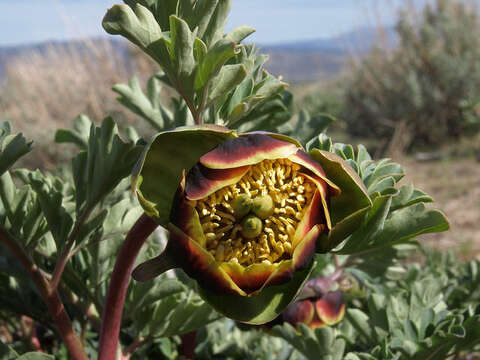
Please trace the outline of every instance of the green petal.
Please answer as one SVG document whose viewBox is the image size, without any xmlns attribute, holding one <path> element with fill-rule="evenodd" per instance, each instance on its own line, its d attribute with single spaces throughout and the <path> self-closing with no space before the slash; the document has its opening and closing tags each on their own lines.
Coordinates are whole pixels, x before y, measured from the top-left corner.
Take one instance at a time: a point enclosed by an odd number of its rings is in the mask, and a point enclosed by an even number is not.
<svg viewBox="0 0 480 360">
<path fill-rule="evenodd" d="M 179 128 L 157 134 L 145 149 L 133 172 L 132 187 L 136 190 L 140 203 L 148 215 L 153 217 L 160 225 L 164 226 L 168 225 L 173 198 L 180 182 L 182 172 L 190 170 L 198 161 L 201 156 L 210 151 L 227 139 L 236 137 L 235 132 L 224 127 L 212 125 L 205 125 Z"/>
</svg>

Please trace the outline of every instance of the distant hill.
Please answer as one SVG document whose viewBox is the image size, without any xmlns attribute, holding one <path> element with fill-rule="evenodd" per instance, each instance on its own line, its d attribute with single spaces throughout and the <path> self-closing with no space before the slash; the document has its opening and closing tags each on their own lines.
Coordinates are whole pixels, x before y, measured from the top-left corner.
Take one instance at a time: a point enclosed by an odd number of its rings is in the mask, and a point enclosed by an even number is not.
<svg viewBox="0 0 480 360">
<path fill-rule="evenodd" d="M 332 38 L 321 38 L 313 40 L 305 40 L 288 43 L 258 45 L 262 52 L 270 55 L 270 59 L 266 66 L 269 71 L 276 75 L 282 75 L 287 82 L 299 82 L 312 81 L 331 76 L 337 74 L 345 64 L 348 56 L 354 54 L 362 54 L 368 51 L 376 41 L 378 32 L 373 28 L 361 28 Z M 73 48 L 83 50 L 88 57 L 88 47 L 81 41 L 72 41 L 68 42 L 50 42 L 28 45 L 0 47 L 0 78 L 1 78 L 6 64 L 10 59 L 23 54 L 27 54 L 33 51 L 43 53 L 50 47 L 61 47 L 66 49 Z M 125 55 L 125 62 L 128 67 L 125 42 L 116 39 L 111 41 L 115 49 Z M 387 29 L 385 33 L 389 42 L 393 44 L 395 38 L 393 29 Z"/>
<path fill-rule="evenodd" d="M 271 45 L 260 46 L 263 52 L 270 55 L 270 59 L 267 65 L 268 70 L 277 76 L 282 75 L 287 81 L 294 82 L 309 82 L 324 78 L 327 78 L 338 73 L 346 63 L 349 56 L 356 55 L 360 56 L 369 51 L 379 38 L 379 32 L 374 28 L 360 28 L 332 38 L 323 38 Z M 396 42 L 396 36 L 393 28 L 387 28 L 384 32 L 385 39 L 390 46 L 394 46 Z"/>
</svg>

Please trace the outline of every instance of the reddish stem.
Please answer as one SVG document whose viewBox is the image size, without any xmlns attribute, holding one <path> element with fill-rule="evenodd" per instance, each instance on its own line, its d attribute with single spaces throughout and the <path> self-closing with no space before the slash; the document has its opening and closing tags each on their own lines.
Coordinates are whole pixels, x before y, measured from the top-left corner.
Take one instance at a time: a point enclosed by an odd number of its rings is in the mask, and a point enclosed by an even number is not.
<svg viewBox="0 0 480 360">
<path fill-rule="evenodd" d="M 122 317 L 122 312 L 131 275 L 135 261 L 143 245 L 148 237 L 155 229 L 158 225 L 149 217 L 143 214 L 134 225 L 129 232 L 119 252 L 110 281 L 105 304 L 102 315 L 102 323 L 100 337 L 99 353 L 98 360 L 115 360 L 117 349 Z"/>
<path fill-rule="evenodd" d="M 183 356 L 187 359 L 193 360 L 194 358 L 194 354 L 196 342 L 197 330 L 181 335 L 181 338 L 182 342 L 179 347 L 179 355 Z"/>
<path fill-rule="evenodd" d="M 75 243 L 76 238 L 80 232 L 83 225 L 89 216 L 92 208 L 88 208 L 79 219 L 76 224 L 69 238 L 67 245 L 64 250 L 60 255 L 55 266 L 53 273 L 52 278 L 50 282 L 52 290 L 56 290 L 60 282 L 61 277 L 69 260 L 71 256 L 71 251 Z"/>
<path fill-rule="evenodd" d="M 35 265 L 13 237 L 4 230 L 0 228 L 0 238 L 14 255 L 30 276 L 41 293 L 62 339 L 67 348 L 70 355 L 73 360 L 88 360 L 88 358 L 67 314 L 63 304 L 56 289 L 51 289 L 48 281 L 37 266 Z"/>
</svg>

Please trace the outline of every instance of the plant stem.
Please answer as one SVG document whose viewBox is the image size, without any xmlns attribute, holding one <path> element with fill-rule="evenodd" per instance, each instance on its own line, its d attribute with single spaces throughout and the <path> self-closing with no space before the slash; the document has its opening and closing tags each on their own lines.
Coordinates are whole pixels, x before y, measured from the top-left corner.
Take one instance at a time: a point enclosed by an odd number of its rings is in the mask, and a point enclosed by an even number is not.
<svg viewBox="0 0 480 360">
<path fill-rule="evenodd" d="M 91 211 L 94 207 L 88 207 L 84 212 L 77 222 L 70 236 L 67 244 L 64 250 L 59 257 L 52 275 L 51 286 L 52 290 L 56 290 L 60 281 L 61 277 L 70 257 L 70 253 L 83 225 L 89 216 Z"/>
<path fill-rule="evenodd" d="M 0 227 L 0 239 L 14 255 L 30 276 L 42 295 L 45 302 L 62 339 L 67 348 L 70 355 L 73 360 L 89 360 L 78 337 L 56 289 L 52 289 L 48 281 L 40 270 L 23 250 L 19 244 L 18 240 L 13 238 L 8 232 Z"/>
<path fill-rule="evenodd" d="M 196 342 L 197 330 L 181 335 L 181 338 L 182 342 L 179 347 L 179 355 L 183 356 L 187 359 L 193 360 L 194 358 L 194 354 Z"/>
<path fill-rule="evenodd" d="M 118 344 L 123 308 L 130 279 L 134 264 L 142 246 L 148 237 L 158 226 L 151 218 L 144 214 L 142 214 L 127 235 L 117 257 L 110 281 L 105 304 L 102 315 L 102 324 L 100 336 L 99 354 L 98 360 L 115 360 Z"/>
</svg>

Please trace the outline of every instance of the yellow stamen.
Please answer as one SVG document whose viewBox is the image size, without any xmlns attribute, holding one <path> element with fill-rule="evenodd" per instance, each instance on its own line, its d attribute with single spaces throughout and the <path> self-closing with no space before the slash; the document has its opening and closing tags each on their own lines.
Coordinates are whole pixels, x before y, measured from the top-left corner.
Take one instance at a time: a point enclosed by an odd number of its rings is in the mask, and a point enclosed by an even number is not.
<svg viewBox="0 0 480 360">
<path fill-rule="evenodd" d="M 270 264 L 291 257 L 293 253 L 293 239 L 296 229 L 313 197 L 316 186 L 299 171 L 301 167 L 287 159 L 266 160 L 251 166 L 247 173 L 237 183 L 219 190 L 204 199 L 192 204 L 200 216 L 200 223 L 205 234 L 206 242 L 205 249 L 219 262 L 230 262 L 246 266 L 256 263 Z M 246 232 L 244 220 L 253 214 L 253 209 L 246 213 L 242 213 L 242 208 L 239 204 L 240 199 L 251 199 L 252 203 L 258 202 L 261 198 L 273 201 L 273 210 L 262 212 L 256 211 L 257 221 L 261 221 L 257 227 L 258 233 L 252 229 Z"/>
</svg>

